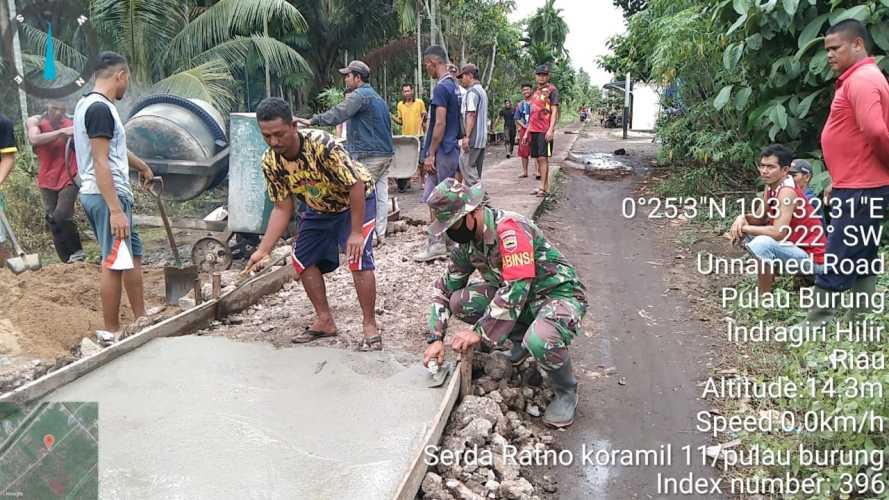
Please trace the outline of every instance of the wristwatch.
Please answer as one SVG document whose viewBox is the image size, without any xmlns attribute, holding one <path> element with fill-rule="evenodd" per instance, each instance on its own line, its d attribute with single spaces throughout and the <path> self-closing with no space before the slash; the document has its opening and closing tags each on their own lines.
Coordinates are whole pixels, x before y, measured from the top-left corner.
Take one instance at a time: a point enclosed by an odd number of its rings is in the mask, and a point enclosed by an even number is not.
<svg viewBox="0 0 889 500">
<path fill-rule="evenodd" d="M 427 344 L 431 344 L 438 341 L 442 341 L 443 340 L 443 336 L 434 333 L 431 333 L 427 334 L 426 339 Z"/>
</svg>

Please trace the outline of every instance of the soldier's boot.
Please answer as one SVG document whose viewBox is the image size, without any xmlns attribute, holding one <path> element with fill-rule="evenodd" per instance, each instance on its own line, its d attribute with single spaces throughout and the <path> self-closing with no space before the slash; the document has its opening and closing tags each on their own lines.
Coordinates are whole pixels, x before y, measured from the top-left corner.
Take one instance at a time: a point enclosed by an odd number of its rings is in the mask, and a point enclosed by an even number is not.
<svg viewBox="0 0 889 500">
<path fill-rule="evenodd" d="M 814 304 L 808 311 L 806 319 L 793 326 L 807 331 L 813 328 L 817 328 L 826 327 L 831 320 L 835 317 L 836 313 L 835 308 L 831 305 L 835 303 L 834 299 L 835 295 L 842 292 L 836 292 L 822 288 L 816 285 L 814 288 L 815 295 L 814 300 Z"/>
<path fill-rule="evenodd" d="M 553 399 L 547 407 L 544 414 L 543 420 L 545 424 L 558 428 L 567 427 L 574 423 L 577 403 L 577 382 L 574 376 L 570 356 L 559 369 L 548 371 L 550 384 L 554 394 Z"/>
<path fill-rule="evenodd" d="M 857 278 L 850 289 L 854 297 L 853 307 L 848 308 L 843 317 L 843 321 L 857 326 L 863 315 L 871 312 L 872 308 L 869 306 L 876 291 L 877 275 L 870 275 Z M 862 305 L 860 297 L 866 294 L 868 303 Z"/>
<path fill-rule="evenodd" d="M 530 355 L 530 353 L 522 344 L 525 328 L 520 331 L 514 331 L 509 334 L 509 338 L 511 342 L 511 346 L 508 354 L 499 354 L 508 359 L 512 366 L 516 367 L 522 364 Z"/>
<path fill-rule="evenodd" d="M 446 258 L 449 254 L 447 246 L 443 237 L 434 237 L 430 236 L 427 242 L 427 246 L 426 250 L 414 256 L 414 262 L 427 262 L 442 258 Z"/>
</svg>

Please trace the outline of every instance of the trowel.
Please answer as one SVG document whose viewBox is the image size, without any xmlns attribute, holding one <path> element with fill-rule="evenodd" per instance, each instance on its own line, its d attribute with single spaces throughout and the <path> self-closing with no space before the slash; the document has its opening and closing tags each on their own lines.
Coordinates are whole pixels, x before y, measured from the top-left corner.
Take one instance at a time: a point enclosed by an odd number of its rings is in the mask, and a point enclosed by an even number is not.
<svg viewBox="0 0 889 500">
<path fill-rule="evenodd" d="M 20 247 L 16 237 L 2 207 L 0 207 L 0 229 L 9 235 L 15 256 L 6 259 L 6 266 L 15 274 L 20 274 L 26 271 L 35 271 L 41 269 L 41 263 L 38 254 L 25 254 L 24 250 Z"/>
<path fill-rule="evenodd" d="M 148 192 L 156 199 L 157 203 L 174 259 L 174 266 L 164 266 L 165 292 L 165 299 L 167 304 L 172 305 L 178 304 L 178 300 L 194 289 L 195 281 L 198 277 L 198 271 L 194 265 L 184 266 L 179 253 L 161 195 L 163 191 L 163 178 L 157 177 L 153 179 L 153 184 L 148 188 Z M 154 184 L 159 184 L 159 189 L 154 189 Z"/>
<path fill-rule="evenodd" d="M 426 387 L 433 388 L 442 386 L 450 374 L 453 370 L 453 363 L 450 361 L 445 361 L 443 365 L 439 366 L 435 360 L 431 360 L 427 366 L 428 374 L 428 378 Z"/>
</svg>

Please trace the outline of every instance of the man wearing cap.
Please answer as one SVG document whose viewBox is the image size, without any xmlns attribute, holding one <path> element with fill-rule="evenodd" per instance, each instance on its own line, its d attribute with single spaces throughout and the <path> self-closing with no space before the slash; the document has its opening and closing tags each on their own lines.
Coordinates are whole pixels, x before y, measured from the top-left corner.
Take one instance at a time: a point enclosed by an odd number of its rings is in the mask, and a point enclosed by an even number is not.
<svg viewBox="0 0 889 500">
<path fill-rule="evenodd" d="M 458 244 L 451 252 L 448 270 L 435 284 L 429 322 L 428 347 L 424 355 L 424 364 L 435 358 L 440 365 L 444 360 L 443 339 L 451 316 L 472 325 L 471 329 L 456 333 L 452 342 L 454 349 L 463 352 L 482 341 L 499 346 L 509 339 L 513 342 L 509 357 L 514 366 L 521 364 L 529 353 L 548 374 L 555 396 L 547 408 L 543 420 L 547 425 L 565 427 L 573 424 L 577 400 L 576 383 L 567 346 L 579 333 L 587 305 L 585 290 L 574 269 L 534 223 L 521 215 L 481 205 L 484 195 L 481 185 L 468 186 L 450 178 L 437 186 L 428 201 L 436 219 L 430 230 L 435 234 L 445 233 Z M 477 269 L 483 282 L 470 284 L 469 279 Z"/>
<path fill-rule="evenodd" d="M 536 159 L 538 171 L 542 184 L 540 188 L 533 193 L 539 196 L 546 196 L 549 192 L 549 159 L 553 153 L 553 141 L 555 130 L 559 117 L 560 94 L 557 88 L 550 83 L 550 70 L 547 64 L 536 67 L 536 76 L 537 88 L 532 95 L 531 102 L 531 114 L 529 126 L 531 157 Z"/>
<path fill-rule="evenodd" d="M 296 119 L 299 123 L 309 126 L 335 126 L 348 121 L 346 147 L 352 158 L 365 166 L 370 173 L 374 182 L 376 191 L 376 226 L 375 231 L 378 243 L 385 239 L 388 213 L 388 172 L 394 157 L 389 110 L 385 102 L 368 82 L 370 69 L 363 61 L 354 60 L 346 67 L 339 70 L 343 76 L 348 93 L 345 100 L 325 113 L 316 115 L 309 119 Z"/>
<path fill-rule="evenodd" d="M 458 175 L 460 166 L 458 141 L 460 132 L 460 100 L 457 81 L 449 71 L 446 52 L 441 46 L 433 45 L 424 51 L 423 62 L 428 76 L 437 80 L 430 103 L 429 124 L 420 154 L 420 160 L 427 174 L 422 200 L 426 202 L 436 186 L 445 179 L 454 178 Z M 448 251 L 443 235 L 430 233 L 425 250 L 413 257 L 416 262 L 425 262 L 447 257 Z M 434 222 L 434 215 L 430 209 L 430 220 Z"/>
<path fill-rule="evenodd" d="M 486 92 L 479 82 L 479 69 L 473 64 L 467 64 L 462 67 L 457 77 L 466 92 L 462 100 L 461 109 L 464 126 L 464 136 L 461 140 L 462 157 L 460 169 L 465 183 L 469 185 L 480 183 L 487 139 L 487 116 L 488 98 Z"/>
<path fill-rule="evenodd" d="M 815 196 L 814 191 L 808 186 L 812 178 L 812 169 L 811 165 L 807 160 L 801 159 L 794 159 L 791 163 L 789 172 L 795 183 L 804 193 L 806 198 L 810 200 Z"/>
<path fill-rule="evenodd" d="M 1 187 L 9 176 L 15 164 L 15 156 L 17 152 L 17 148 L 14 133 L 13 122 L 0 113 L 0 185 Z M 11 255 L 6 248 L 5 242 L 7 238 L 4 228 L 0 224 L 0 265 L 5 265 L 5 261 Z M 5 210 L 5 200 L 1 192 L 0 195 L 0 210 Z"/>
</svg>

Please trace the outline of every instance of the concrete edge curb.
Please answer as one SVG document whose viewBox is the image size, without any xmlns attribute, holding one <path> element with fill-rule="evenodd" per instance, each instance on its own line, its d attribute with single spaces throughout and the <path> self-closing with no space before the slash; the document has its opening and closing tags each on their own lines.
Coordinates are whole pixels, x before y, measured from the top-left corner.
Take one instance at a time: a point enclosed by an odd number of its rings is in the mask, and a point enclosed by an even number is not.
<svg viewBox="0 0 889 500">
<path fill-rule="evenodd" d="M 242 310 L 257 302 L 264 296 L 277 291 L 293 277 L 293 268 L 286 262 L 281 268 L 256 276 L 229 293 L 178 314 L 108 347 L 91 356 L 83 358 L 19 387 L 0 396 L 0 403 L 24 404 L 37 399 L 111 361 L 142 346 L 155 338 L 184 335 L 208 326 L 211 321 Z"/>
<path fill-rule="evenodd" d="M 421 447 L 416 453 L 406 474 L 396 490 L 393 500 L 415 500 L 428 468 L 424 459 L 426 447 L 437 445 L 440 440 L 447 422 L 459 396 L 461 382 L 460 363 L 457 363 L 448 385 L 441 405 L 421 443 Z"/>
</svg>

